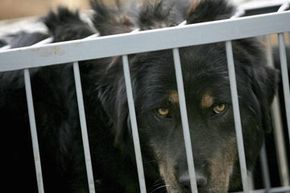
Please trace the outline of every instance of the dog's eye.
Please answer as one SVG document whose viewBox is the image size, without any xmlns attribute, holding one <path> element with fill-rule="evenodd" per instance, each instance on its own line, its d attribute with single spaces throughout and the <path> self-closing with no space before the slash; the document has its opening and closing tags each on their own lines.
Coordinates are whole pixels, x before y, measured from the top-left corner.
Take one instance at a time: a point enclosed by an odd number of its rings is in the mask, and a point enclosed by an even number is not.
<svg viewBox="0 0 290 193">
<path fill-rule="evenodd" d="M 158 109 L 158 115 L 161 117 L 168 117 L 170 114 L 170 109 L 168 108 L 162 107 Z"/>
<path fill-rule="evenodd" d="M 225 112 L 227 109 L 227 104 L 225 104 L 221 103 L 223 104 L 218 104 L 214 106 L 213 107 L 213 111 L 215 114 L 219 114 Z"/>
</svg>

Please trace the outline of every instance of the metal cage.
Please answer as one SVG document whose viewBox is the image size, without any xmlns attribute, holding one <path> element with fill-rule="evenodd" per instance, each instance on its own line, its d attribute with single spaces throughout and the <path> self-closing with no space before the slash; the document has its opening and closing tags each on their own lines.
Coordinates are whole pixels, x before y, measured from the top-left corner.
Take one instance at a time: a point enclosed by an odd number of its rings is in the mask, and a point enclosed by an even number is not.
<svg viewBox="0 0 290 193">
<path fill-rule="evenodd" d="M 135 31 L 132 33 L 100 37 L 96 35 L 80 40 L 57 43 L 51 43 L 51 37 L 30 47 L 11 49 L 7 46 L 0 49 L 0 72 L 19 70 L 23 70 L 23 75 L 25 78 L 25 84 L 33 146 L 35 166 L 39 193 L 44 192 L 40 158 L 33 103 L 33 97 L 30 79 L 30 69 L 32 68 L 67 63 L 73 63 L 75 81 L 81 128 L 86 164 L 88 183 L 90 193 L 94 193 L 95 191 L 85 115 L 80 77 L 79 66 L 78 61 L 82 61 L 119 55 L 122 56 L 123 66 L 126 85 L 130 117 L 132 128 L 133 138 L 138 171 L 140 190 L 141 193 L 146 193 L 146 188 L 143 168 L 141 148 L 139 142 L 138 131 L 131 85 L 128 55 L 137 53 L 168 49 L 172 49 L 174 60 L 180 103 L 180 107 L 182 118 L 182 123 L 192 192 L 197 193 L 197 189 L 193 158 L 187 118 L 186 105 L 184 93 L 182 72 L 179 53 L 179 48 L 187 46 L 191 46 L 219 42 L 225 42 L 227 57 L 236 132 L 240 165 L 243 185 L 243 192 L 290 192 L 289 177 L 289 165 L 287 162 L 290 152 L 285 153 L 290 144 L 285 144 L 283 137 L 283 130 L 279 124 L 279 109 L 276 98 L 273 107 L 273 114 L 276 127 L 274 132 L 276 137 L 279 160 L 279 172 L 283 179 L 282 187 L 278 187 L 272 188 L 270 184 L 268 167 L 264 148 L 261 154 L 265 189 L 261 190 L 250 190 L 250 186 L 248 180 L 244 149 L 236 82 L 232 46 L 232 40 L 261 36 L 265 38 L 267 44 L 271 44 L 268 37 L 273 34 L 277 34 L 278 38 L 286 113 L 288 140 L 290 140 L 290 103 L 289 82 L 285 43 L 285 36 L 290 30 L 290 11 L 287 11 L 290 1 L 283 4 L 277 4 L 273 5 L 256 7 L 240 7 L 239 11 L 230 19 L 196 24 L 192 25 L 181 25 L 174 27 L 145 31 Z M 255 10 L 259 13 L 272 12 L 264 14 L 254 14 Z M 269 61 L 271 58 L 271 53 L 269 52 Z M 273 11 L 278 8 L 278 11 Z M 156 44 L 157 39 L 159 43 Z"/>
</svg>

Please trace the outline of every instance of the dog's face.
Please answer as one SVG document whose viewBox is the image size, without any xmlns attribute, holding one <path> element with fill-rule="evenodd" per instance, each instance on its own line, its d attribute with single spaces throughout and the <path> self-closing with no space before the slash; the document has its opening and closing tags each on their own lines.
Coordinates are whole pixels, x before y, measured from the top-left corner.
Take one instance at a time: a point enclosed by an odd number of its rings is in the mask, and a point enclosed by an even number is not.
<svg viewBox="0 0 290 193">
<path fill-rule="evenodd" d="M 227 65 L 225 50 L 223 44 L 216 44 L 180 49 L 188 116 L 197 181 L 199 192 L 226 192 L 239 186 L 240 180 L 237 147 Z M 162 51 L 157 53 L 139 54 L 130 58 L 133 88 L 141 141 L 141 145 L 151 149 L 158 166 L 160 175 L 164 181 L 168 193 L 182 193 L 190 192 L 190 184 L 179 104 L 179 98 L 177 90 L 173 60 L 172 51 Z M 240 55 L 235 57 L 240 107 L 248 168 L 252 168 L 258 154 L 263 138 L 265 127 L 261 122 L 268 118 L 268 109 L 274 92 L 271 84 L 267 85 L 268 82 L 274 82 L 274 72 L 257 64 L 252 64 L 255 60 L 247 52 L 243 53 L 243 49 L 234 44 L 235 53 L 239 51 Z M 126 107 L 126 101 L 123 89 L 119 89 L 117 96 L 120 106 Z M 124 119 L 124 125 L 130 125 L 129 121 Z"/>
<path fill-rule="evenodd" d="M 235 134 L 229 87 L 229 82 L 226 67 L 226 61 L 221 61 L 210 59 L 206 57 L 200 58 L 198 53 L 192 53 L 188 52 L 182 55 L 181 59 L 183 66 L 188 118 L 191 135 L 192 146 L 198 186 L 201 192 L 226 192 L 228 188 L 230 177 L 233 172 L 235 162 L 237 158 Z M 168 192 L 172 193 L 183 192 L 190 192 L 190 185 L 181 119 L 179 107 L 179 96 L 176 87 L 174 72 L 174 67 L 171 61 L 164 62 L 164 69 L 159 70 L 162 75 L 157 75 L 152 77 L 147 84 L 153 84 L 145 86 L 153 89 L 147 92 L 142 98 L 141 110 L 139 116 L 141 120 L 140 125 L 140 129 L 148 139 L 155 154 L 159 167 L 160 174 L 163 178 L 167 187 Z M 154 88 L 154 85 L 161 86 L 158 88 Z"/>
<path fill-rule="evenodd" d="M 224 43 L 216 43 L 216 44 L 197 46 L 180 49 L 188 117 L 198 189 L 202 193 L 222 193 L 239 188 L 241 181 L 237 148 L 236 136 L 225 48 Z M 131 75 L 143 157 L 153 154 L 154 158 L 148 158 L 150 162 L 154 159 L 158 166 L 158 171 L 164 182 L 168 193 L 185 193 L 190 192 L 190 183 L 179 104 L 180 99 L 177 90 L 172 50 L 151 53 L 138 54 L 130 56 Z M 258 156 L 264 133 L 271 125 L 269 108 L 274 94 L 275 82 L 275 72 L 266 67 L 265 57 L 259 43 L 253 39 L 233 41 L 233 47 L 241 117 L 246 155 L 247 167 L 251 171 Z M 99 96 L 105 110 L 111 118 L 115 132 L 116 142 L 124 146 L 131 132 L 126 93 L 121 61 L 115 58 L 102 74 L 106 74 Z M 194 0 L 185 20 L 190 24 L 221 19 L 230 17 L 234 9 L 223 0 L 216 1 L 204 0 L 197 4 Z M 139 27 L 144 30 L 156 27 L 154 21 L 158 21 L 159 27 L 166 23 L 171 26 L 171 9 L 159 14 L 163 5 L 161 0 L 157 2 L 161 2 L 145 8 L 139 17 Z M 163 190 L 158 187 L 154 190 Z M 159 19 L 166 22 L 160 23 Z M 147 15 L 148 8 L 150 11 Z"/>
</svg>

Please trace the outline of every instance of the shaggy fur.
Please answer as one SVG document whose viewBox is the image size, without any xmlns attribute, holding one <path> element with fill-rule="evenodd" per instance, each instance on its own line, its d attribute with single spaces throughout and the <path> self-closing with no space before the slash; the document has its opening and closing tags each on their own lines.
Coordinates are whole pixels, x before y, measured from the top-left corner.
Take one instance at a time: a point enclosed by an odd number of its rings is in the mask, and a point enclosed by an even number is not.
<svg viewBox="0 0 290 193">
<path fill-rule="evenodd" d="M 240 189 L 240 178 L 234 124 L 224 43 L 181 48 L 180 52 L 192 145 L 199 193 L 221 193 Z M 138 123 L 147 186 L 148 192 L 189 193 L 190 188 L 181 121 L 172 50 L 163 50 L 154 52 L 129 55 L 134 98 Z M 132 141 L 130 121 L 121 59 L 117 57 L 80 62 L 80 66 L 93 168 L 96 192 L 107 193 L 132 193 L 139 192 L 138 180 Z M 44 180 L 45 192 L 64 193 L 83 193 L 88 191 L 73 74 L 72 64 L 65 64 L 34 70 L 32 74 L 32 85 Z M 262 143 L 264 132 L 271 130 L 270 107 L 275 92 L 276 72 L 267 67 L 262 45 L 255 39 L 235 40 L 233 45 L 247 164 L 248 168 L 252 171 Z M 8 159 L 9 172 L 4 173 L 10 192 L 35 192 L 36 187 L 23 80 L 22 71 L 1 74 L 0 118 L 7 150 L 3 159 Z M 138 6 L 137 17 L 117 9 L 107 8 L 102 2 L 92 3 L 96 13 L 92 22 L 101 35 L 105 35 L 128 32 L 133 28 L 148 29 L 176 25 L 180 20 L 178 11 L 160 1 Z M 62 8 L 56 13 L 52 12 L 43 19 L 55 41 L 63 41 L 84 38 L 95 31 L 82 21 L 77 13 Z M 205 0 L 191 7 L 185 18 L 189 24 L 227 18 L 232 15 L 234 8 L 223 0 Z M 18 187 L 12 186 L 11 182 L 16 182 Z"/>
</svg>

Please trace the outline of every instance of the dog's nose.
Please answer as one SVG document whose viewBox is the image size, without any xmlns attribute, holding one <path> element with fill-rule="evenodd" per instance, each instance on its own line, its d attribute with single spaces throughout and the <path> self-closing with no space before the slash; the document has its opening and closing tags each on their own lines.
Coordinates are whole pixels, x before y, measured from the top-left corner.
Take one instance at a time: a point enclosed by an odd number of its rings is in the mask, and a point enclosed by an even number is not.
<svg viewBox="0 0 290 193">
<path fill-rule="evenodd" d="M 186 173 L 180 176 L 179 179 L 179 183 L 186 189 L 190 189 L 190 178 L 188 174 L 188 172 L 186 172 Z M 196 179 L 197 187 L 199 188 L 203 187 L 207 185 L 207 179 L 204 175 L 197 173 L 196 174 Z"/>
</svg>

